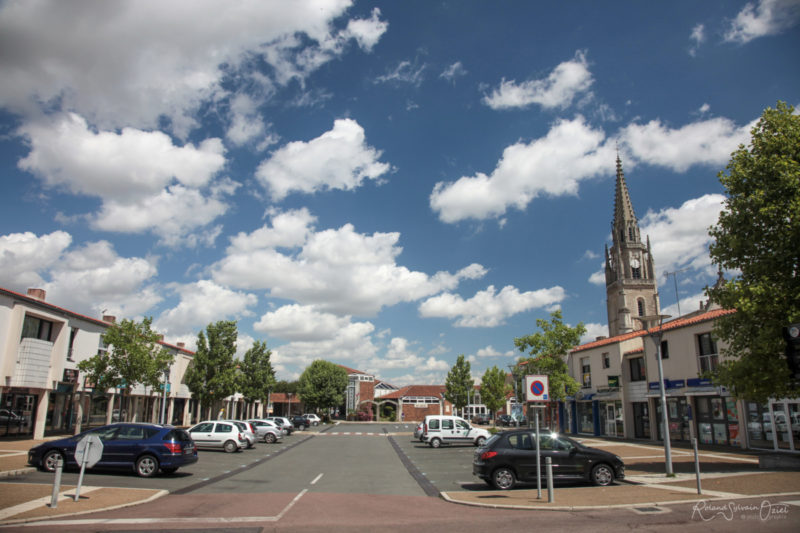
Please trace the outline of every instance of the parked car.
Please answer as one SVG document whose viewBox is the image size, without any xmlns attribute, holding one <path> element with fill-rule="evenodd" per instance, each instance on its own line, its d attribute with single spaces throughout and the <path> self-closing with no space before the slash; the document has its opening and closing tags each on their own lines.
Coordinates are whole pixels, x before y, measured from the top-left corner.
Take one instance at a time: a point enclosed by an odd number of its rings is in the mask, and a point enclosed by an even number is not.
<svg viewBox="0 0 800 533">
<path fill-rule="evenodd" d="M 254 426 L 256 439 L 261 440 L 266 443 L 274 443 L 281 439 L 286 432 L 281 428 L 276 425 L 273 421 L 265 419 L 253 419 L 247 421 Z"/>
<path fill-rule="evenodd" d="M 420 422 L 416 427 L 414 431 L 414 438 L 419 440 L 420 442 L 424 442 L 423 437 L 424 422 Z"/>
<path fill-rule="evenodd" d="M 291 435 L 294 430 L 294 426 L 290 420 L 284 417 L 267 417 L 263 419 L 273 422 L 284 430 L 287 435 Z"/>
<path fill-rule="evenodd" d="M 9 425 L 14 426 L 22 427 L 27 425 L 27 417 L 23 415 L 17 413 L 12 410 L 6 409 L 0 409 L 0 425 L 5 426 Z"/>
<path fill-rule="evenodd" d="M 94 468 L 132 468 L 137 475 L 143 477 L 152 477 L 160 470 L 166 474 L 172 474 L 181 467 L 198 461 L 197 448 L 190 434 L 186 430 L 167 425 L 135 423 L 118 423 L 92 429 L 71 437 L 45 442 L 30 449 L 28 453 L 28 463 L 45 471 L 54 472 L 60 458 L 65 467 L 79 467 L 75 459 L 75 451 L 78 444 L 83 438 L 92 435 L 98 436 L 103 444 L 102 456 Z"/>
<path fill-rule="evenodd" d="M 434 448 L 438 448 L 444 444 L 471 444 L 481 447 L 491 435 L 487 430 L 480 428 L 476 428 L 471 425 L 467 421 L 460 417 L 448 415 L 427 415 L 423 422 L 423 441 Z"/>
<path fill-rule="evenodd" d="M 204 448 L 220 448 L 229 453 L 235 452 L 240 450 L 247 446 L 247 440 L 245 436 L 238 426 L 230 422 L 218 420 L 216 421 L 205 421 L 201 422 L 188 430 L 197 447 Z"/>
<path fill-rule="evenodd" d="M 310 425 L 314 426 L 318 426 L 321 422 L 321 420 L 317 415 L 312 413 L 308 413 L 303 415 L 304 418 L 309 421 Z"/>
<path fill-rule="evenodd" d="M 487 414 L 479 414 L 472 417 L 472 422 L 475 424 L 485 425 L 489 425 L 491 422 L 491 417 Z"/>
<path fill-rule="evenodd" d="M 511 489 L 519 482 L 536 482 L 537 476 L 535 432 L 520 429 L 507 431 L 495 434 L 473 455 L 473 474 L 498 489 L 503 490 Z M 609 452 L 585 446 L 569 438 L 548 432 L 540 434 L 539 444 L 542 476 L 545 477 L 545 457 L 551 457 L 554 480 L 581 480 L 604 486 L 624 478 L 624 463 L 620 457 Z"/>
<path fill-rule="evenodd" d="M 512 427 L 516 427 L 518 424 L 521 428 L 523 426 L 527 426 L 528 422 L 526 417 L 522 416 L 517 419 L 511 415 L 505 414 L 498 416 L 496 422 L 498 426 Z"/>
<path fill-rule="evenodd" d="M 307 429 L 311 424 L 308 419 L 307 419 L 302 415 L 295 415 L 291 420 L 294 427 L 298 429 L 303 430 Z"/>
<path fill-rule="evenodd" d="M 254 447 L 257 439 L 255 429 L 253 425 L 248 422 L 240 420 L 223 420 L 235 424 L 243 434 L 245 438 L 246 444 L 246 448 L 250 449 Z"/>
</svg>

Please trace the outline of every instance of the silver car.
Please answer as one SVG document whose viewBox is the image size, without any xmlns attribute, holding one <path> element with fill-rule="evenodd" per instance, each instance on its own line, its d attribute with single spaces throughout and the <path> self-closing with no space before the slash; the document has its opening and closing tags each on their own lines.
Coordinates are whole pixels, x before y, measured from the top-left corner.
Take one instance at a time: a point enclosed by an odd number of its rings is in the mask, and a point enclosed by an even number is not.
<svg viewBox="0 0 800 533">
<path fill-rule="evenodd" d="M 231 422 L 225 421 L 203 421 L 188 430 L 193 440 L 198 448 L 221 448 L 228 453 L 239 451 L 247 445 L 246 437 L 236 425 Z"/>
<path fill-rule="evenodd" d="M 265 420 L 271 421 L 275 423 L 279 427 L 283 428 L 287 435 L 291 435 L 294 430 L 294 426 L 291 421 L 287 418 L 283 417 L 266 417 Z"/>
<path fill-rule="evenodd" d="M 244 435 L 246 442 L 246 448 L 254 448 L 257 437 L 256 438 L 255 428 L 249 423 L 245 421 L 239 420 L 224 420 L 236 425 Z"/>
<path fill-rule="evenodd" d="M 275 422 L 265 419 L 252 419 L 247 421 L 254 426 L 256 433 L 256 437 L 258 440 L 262 440 L 266 443 L 273 443 L 281 439 L 286 432 L 281 428 L 277 426 Z"/>
</svg>

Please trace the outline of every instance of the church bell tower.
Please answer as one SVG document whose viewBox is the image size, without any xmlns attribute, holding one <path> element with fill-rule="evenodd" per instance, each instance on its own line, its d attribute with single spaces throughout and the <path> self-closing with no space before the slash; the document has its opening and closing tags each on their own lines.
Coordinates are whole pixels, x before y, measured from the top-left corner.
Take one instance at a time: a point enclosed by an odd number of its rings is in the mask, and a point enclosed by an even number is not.
<svg viewBox="0 0 800 533">
<path fill-rule="evenodd" d="M 614 209 L 614 217 L 612 223 L 612 248 L 605 247 L 605 270 L 609 335 L 612 337 L 637 330 L 642 329 L 642 323 L 633 317 L 661 314 L 654 266 L 649 239 L 642 243 L 639 227 L 631 202 L 620 159 L 618 154 L 616 162 L 616 179 Z"/>
</svg>

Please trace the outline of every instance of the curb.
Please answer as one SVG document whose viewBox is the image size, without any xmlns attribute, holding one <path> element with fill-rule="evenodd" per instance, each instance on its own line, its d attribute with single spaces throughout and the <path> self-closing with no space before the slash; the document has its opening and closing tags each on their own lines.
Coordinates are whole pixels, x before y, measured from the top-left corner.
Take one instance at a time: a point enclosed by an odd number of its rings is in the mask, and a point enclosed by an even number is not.
<svg viewBox="0 0 800 533">
<path fill-rule="evenodd" d="M 75 516 L 108 511 L 130 507 L 137 505 L 151 502 L 169 494 L 168 490 L 160 490 L 148 498 L 124 503 L 96 509 L 89 509 L 81 511 L 61 514 L 44 517 L 34 517 L 19 519 L 13 519 L 4 521 L 0 521 L 0 527 L 22 524 L 39 523 L 40 521 L 43 525 L 52 520 L 71 516 Z"/>
<path fill-rule="evenodd" d="M 13 470 L 0 471 L 0 478 L 9 477 L 20 475 L 36 471 L 36 467 L 25 467 Z"/>
</svg>

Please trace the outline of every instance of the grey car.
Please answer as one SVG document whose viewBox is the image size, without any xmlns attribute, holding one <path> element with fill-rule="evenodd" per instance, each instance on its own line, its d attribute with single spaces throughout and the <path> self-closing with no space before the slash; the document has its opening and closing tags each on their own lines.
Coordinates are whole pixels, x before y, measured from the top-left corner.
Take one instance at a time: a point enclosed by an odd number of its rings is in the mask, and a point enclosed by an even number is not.
<svg viewBox="0 0 800 533">
<path fill-rule="evenodd" d="M 254 426 L 256 433 L 256 438 L 266 443 L 272 443 L 276 442 L 282 438 L 284 431 L 279 427 L 273 421 L 264 419 L 252 419 L 247 421 Z"/>
</svg>

